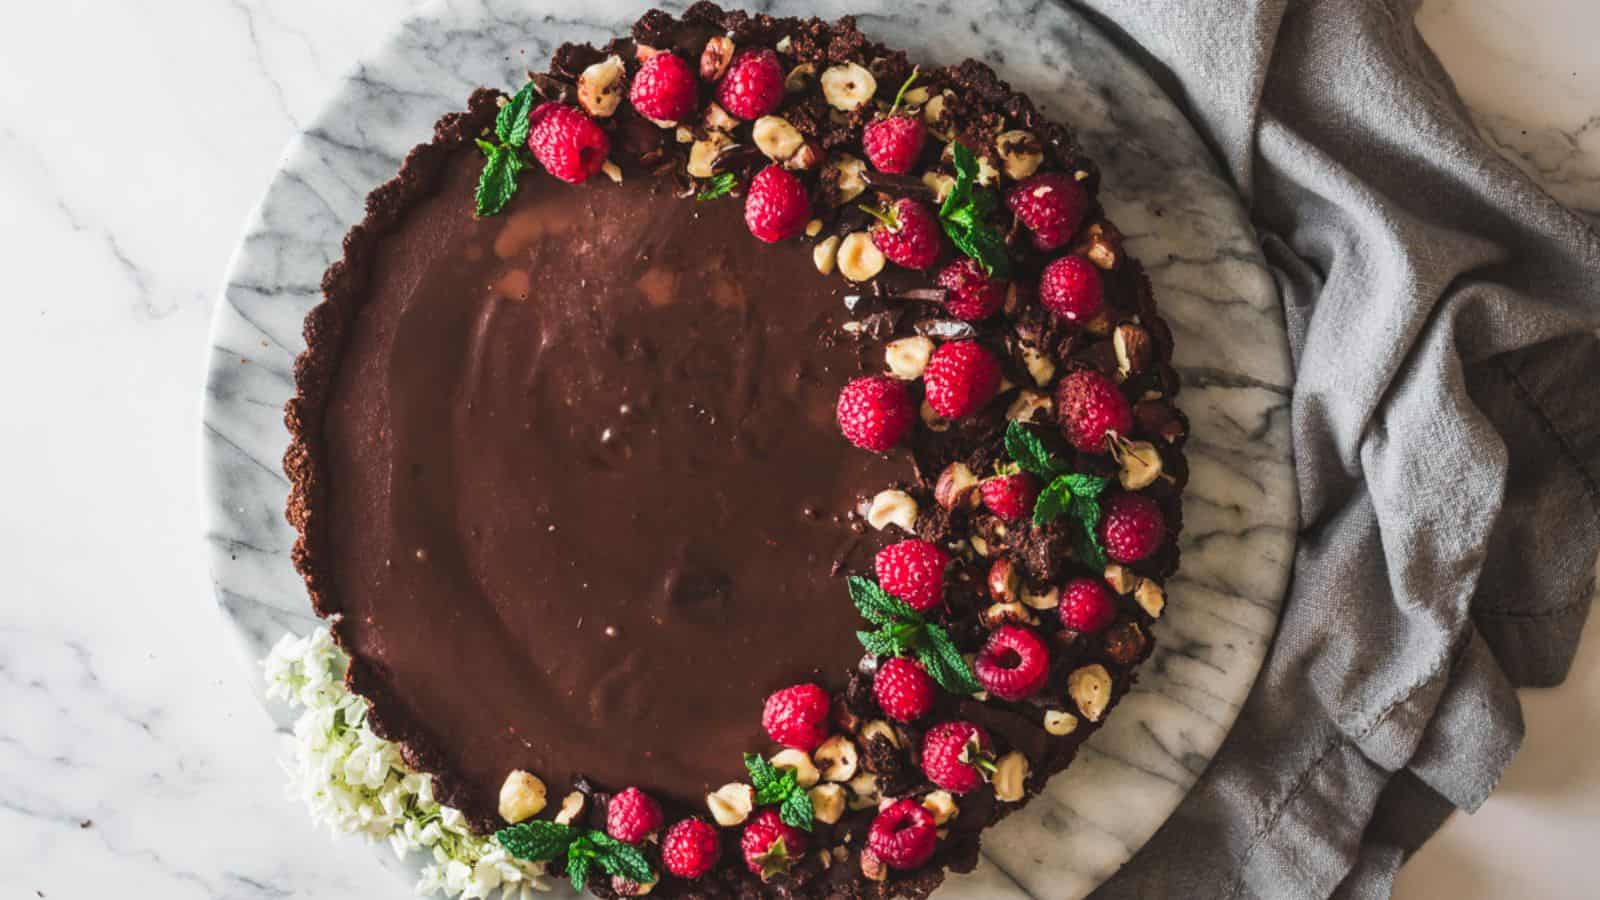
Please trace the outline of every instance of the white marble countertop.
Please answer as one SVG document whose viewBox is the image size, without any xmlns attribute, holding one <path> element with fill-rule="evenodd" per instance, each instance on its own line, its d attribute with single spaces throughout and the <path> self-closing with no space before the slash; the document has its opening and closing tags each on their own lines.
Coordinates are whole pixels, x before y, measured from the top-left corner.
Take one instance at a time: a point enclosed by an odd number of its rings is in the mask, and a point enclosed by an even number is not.
<svg viewBox="0 0 1600 900">
<path fill-rule="evenodd" d="M 0 517 L 15 585 L 0 608 L 0 896 L 231 898 L 370 896 L 390 883 L 375 855 L 360 849 L 333 853 L 282 789 L 273 733 L 219 635 L 201 552 L 196 436 L 208 317 L 228 254 L 288 138 L 308 119 L 347 66 L 421 0 L 331 4 L 316 0 L 169 0 L 161 4 L 30 4 L 10 12 L 0 41 L 0 246 L 14 287 L 0 311 L 0 372 L 15 387 L 3 428 L 10 481 L 8 512 Z M 1600 626 L 1592 626 L 1573 676 L 1563 688 L 1524 694 L 1530 738 L 1498 792 L 1478 815 L 1454 819 L 1403 873 L 1401 898 L 1591 897 L 1592 848 L 1600 844 L 1600 762 L 1578 735 L 1600 733 Z M 1422 27 L 1493 139 L 1571 205 L 1600 212 L 1600 61 L 1591 52 L 1600 12 L 1592 0 L 1427 0 Z"/>
</svg>

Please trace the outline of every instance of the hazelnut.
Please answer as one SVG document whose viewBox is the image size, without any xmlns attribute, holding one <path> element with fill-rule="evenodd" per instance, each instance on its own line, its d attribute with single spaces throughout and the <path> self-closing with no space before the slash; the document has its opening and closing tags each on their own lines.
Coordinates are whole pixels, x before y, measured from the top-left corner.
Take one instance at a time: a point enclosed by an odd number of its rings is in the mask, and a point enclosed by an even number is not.
<svg viewBox="0 0 1600 900">
<path fill-rule="evenodd" d="M 1160 618 L 1164 610 L 1165 602 L 1164 588 L 1156 582 L 1150 579 L 1141 579 L 1133 592 L 1134 599 L 1143 610 L 1153 618 Z"/>
<path fill-rule="evenodd" d="M 927 88 L 919 86 L 906 91 L 901 100 L 902 107 L 908 109 L 919 109 L 930 100 L 930 93 Z"/>
<path fill-rule="evenodd" d="M 770 758 L 770 763 L 777 769 L 789 769 L 794 771 L 797 784 L 802 788 L 809 788 L 817 784 L 820 779 L 820 771 L 811 756 L 801 750 L 790 748 L 781 751 Z"/>
<path fill-rule="evenodd" d="M 792 36 L 785 35 L 777 41 L 774 48 L 778 54 L 789 55 L 792 50 Z"/>
<path fill-rule="evenodd" d="M 908 494 L 898 489 L 890 489 L 879 492 L 872 500 L 866 515 L 867 523 L 877 530 L 883 530 L 891 524 L 897 525 L 907 533 L 913 533 L 918 512 L 917 502 Z"/>
<path fill-rule="evenodd" d="M 1136 588 L 1139 578 L 1123 565 L 1115 563 L 1109 563 L 1104 570 L 1104 579 L 1117 593 L 1126 595 Z"/>
<path fill-rule="evenodd" d="M 860 866 L 863 876 L 871 881 L 882 882 L 888 878 L 889 867 L 869 848 L 863 847 L 860 853 Z"/>
<path fill-rule="evenodd" d="M 1103 665 L 1096 663 L 1075 670 L 1068 677 L 1068 694 L 1073 700 L 1082 716 L 1092 722 L 1098 722 L 1105 712 L 1111 698 L 1112 686 L 1111 676 Z"/>
<path fill-rule="evenodd" d="M 731 138 L 719 131 L 711 131 L 705 139 L 695 141 L 690 148 L 687 166 L 687 171 L 690 176 L 698 178 L 710 178 L 714 176 L 713 163 L 722 149 L 732 144 Z"/>
<path fill-rule="evenodd" d="M 523 770 L 513 770 L 506 778 L 499 791 L 498 812 L 502 819 L 512 825 L 535 816 L 545 808 L 547 801 L 547 791 L 544 782 L 534 775 Z"/>
<path fill-rule="evenodd" d="M 956 179 L 949 175 L 932 171 L 923 174 L 922 179 L 923 183 L 934 192 L 936 200 L 942 203 L 956 183 Z"/>
<path fill-rule="evenodd" d="M 928 794 L 922 798 L 921 805 L 932 815 L 937 826 L 943 826 L 959 812 L 958 806 L 954 798 L 948 791 L 936 790 Z"/>
<path fill-rule="evenodd" d="M 707 795 L 706 802 L 714 821 L 724 827 L 733 827 L 743 823 L 753 810 L 755 797 L 753 789 L 750 785 L 741 783 L 730 783 Z"/>
<path fill-rule="evenodd" d="M 823 742 L 813 753 L 813 759 L 823 781 L 832 782 L 847 782 L 855 776 L 858 766 L 859 756 L 857 748 L 853 741 L 842 735 L 833 735 Z"/>
<path fill-rule="evenodd" d="M 1042 610 L 1058 608 L 1060 604 L 1060 588 L 1056 586 L 1051 586 L 1042 592 L 1036 592 L 1025 586 L 1022 590 L 1020 596 L 1021 602 L 1030 609 Z"/>
<path fill-rule="evenodd" d="M 982 499 L 979 490 L 979 481 L 970 468 L 963 463 L 957 462 L 947 466 L 940 475 L 936 483 L 934 494 L 936 503 L 944 509 L 951 510 L 961 507 L 976 509 Z"/>
<path fill-rule="evenodd" d="M 1112 456 L 1120 464 L 1119 481 L 1123 488 L 1132 491 L 1140 490 L 1154 482 L 1161 474 L 1163 469 L 1161 455 L 1154 445 L 1147 442 L 1114 439 L 1112 443 Z"/>
<path fill-rule="evenodd" d="M 819 219 L 812 219 L 805 224 L 804 233 L 807 237 L 815 237 L 823 231 L 824 223 Z"/>
<path fill-rule="evenodd" d="M 974 535 L 969 538 L 969 544 L 977 555 L 983 558 L 987 558 L 990 553 L 990 547 L 988 542 L 982 535 Z"/>
<path fill-rule="evenodd" d="M 699 64 L 699 75 L 704 80 L 714 82 L 721 78 L 726 71 L 735 53 L 735 45 L 731 38 L 724 35 L 717 35 L 710 38 L 702 52 Z"/>
<path fill-rule="evenodd" d="M 952 424 L 950 420 L 940 417 L 925 398 L 919 410 L 920 418 L 928 429 L 936 433 L 942 433 L 948 431 Z"/>
<path fill-rule="evenodd" d="M 841 239 L 836 235 L 831 235 L 815 245 L 813 249 L 813 260 L 816 268 L 821 275 L 830 275 L 834 270 Z"/>
<path fill-rule="evenodd" d="M 1055 736 L 1064 736 L 1072 733 L 1076 730 L 1078 723 L 1077 717 L 1068 712 L 1059 710 L 1047 710 L 1044 715 L 1043 722 L 1044 731 Z"/>
<path fill-rule="evenodd" d="M 1054 378 L 1056 371 L 1056 365 L 1049 355 L 1040 349 L 1029 344 L 1021 344 L 1020 353 L 1025 367 L 1038 387 L 1047 387 Z"/>
<path fill-rule="evenodd" d="M 669 51 L 664 51 L 645 44 L 636 44 L 635 51 L 635 56 L 636 62 L 642 64 L 660 53 Z"/>
<path fill-rule="evenodd" d="M 997 149 L 1005 175 L 1013 180 L 1019 181 L 1027 178 L 1037 171 L 1043 160 L 1042 148 L 1033 134 L 1023 130 L 1012 130 L 1001 134 L 996 140 Z"/>
<path fill-rule="evenodd" d="M 870 280 L 881 272 L 886 262 L 885 256 L 872 241 L 867 232 L 852 232 L 843 238 L 838 251 L 838 267 L 841 274 L 850 281 L 859 283 Z"/>
<path fill-rule="evenodd" d="M 614 54 L 585 68 L 578 78 L 576 91 L 579 104 L 591 116 L 603 118 L 613 115 L 622 100 L 625 72 L 625 66 L 621 57 Z"/>
<path fill-rule="evenodd" d="M 768 115 L 757 119 L 752 126 L 752 139 L 759 150 L 770 159 L 780 162 L 790 159 L 805 143 L 805 139 L 796 128 L 785 119 L 778 116 Z"/>
<path fill-rule="evenodd" d="M 872 773 L 861 773 L 847 783 L 850 793 L 850 797 L 847 803 L 848 808 L 853 811 L 871 808 L 877 805 L 880 799 L 880 793 L 876 775 Z"/>
<path fill-rule="evenodd" d="M 830 165 L 831 169 L 837 170 L 836 184 L 841 202 L 849 202 L 864 193 L 867 187 L 864 174 L 867 170 L 865 162 L 848 154 L 840 154 Z"/>
<path fill-rule="evenodd" d="M 932 340 L 924 336 L 911 336 L 892 341 L 885 347 L 885 359 L 889 374 L 898 379 L 905 380 L 915 380 L 923 374 L 935 348 Z"/>
<path fill-rule="evenodd" d="M 674 136 L 677 143 L 684 144 L 691 144 L 695 139 L 693 131 L 686 127 L 679 125 L 674 132 Z"/>
<path fill-rule="evenodd" d="M 815 67 L 809 63 L 802 63 L 789 71 L 785 79 L 785 92 L 792 94 L 805 92 L 813 81 L 816 73 Z"/>
<path fill-rule="evenodd" d="M 809 170 L 817 167 L 824 158 L 824 154 L 819 145 L 813 141 L 807 141 L 790 157 L 783 164 L 785 169 L 794 170 Z"/>
<path fill-rule="evenodd" d="M 880 739 L 885 740 L 893 747 L 898 749 L 900 745 L 900 740 L 897 732 L 891 724 L 884 720 L 873 720 L 866 723 L 861 729 L 858 736 L 863 743 L 869 743 Z"/>
<path fill-rule="evenodd" d="M 1038 619 L 1022 604 L 1014 601 L 994 603 L 979 614 L 980 623 L 986 628 L 993 630 L 1006 625 L 1033 626 L 1038 624 Z"/>
<path fill-rule="evenodd" d="M 739 120 L 735 118 L 717 103 L 713 102 L 706 107 L 703 118 L 704 124 L 708 130 L 730 134 L 739 126 Z"/>
<path fill-rule="evenodd" d="M 1019 579 L 1016 567 L 1010 559 L 1002 557 L 991 565 L 987 579 L 987 586 L 991 597 L 999 604 L 1010 604 L 1016 600 L 1019 587 Z"/>
<path fill-rule="evenodd" d="M 1044 421 L 1053 413 L 1053 399 L 1047 394 L 1037 391 L 1024 389 L 1020 391 L 1008 407 L 1006 414 L 1008 420 L 1026 423 L 1039 423 Z"/>
<path fill-rule="evenodd" d="M 872 99 L 876 92 L 877 86 L 875 78 L 867 69 L 855 62 L 832 66 L 823 72 L 820 79 L 825 100 L 834 108 L 846 112 L 853 111 Z"/>
<path fill-rule="evenodd" d="M 841 819 L 847 805 L 847 792 L 842 785 L 834 783 L 824 783 L 811 788 L 808 793 L 813 805 L 813 814 L 817 820 L 826 824 L 835 824 Z"/>
<path fill-rule="evenodd" d="M 997 800 L 1009 803 L 1019 802 L 1024 798 L 1026 782 L 1031 770 L 1028 760 L 1021 752 L 1012 751 L 995 762 L 995 770 L 991 778 Z"/>
<path fill-rule="evenodd" d="M 1087 231 L 1089 242 L 1085 255 L 1100 268 L 1108 270 L 1116 268 L 1120 255 L 1120 235 L 1109 233 L 1100 222 L 1089 225 Z"/>
<path fill-rule="evenodd" d="M 566 795 L 562 802 L 560 809 L 555 817 L 555 821 L 560 824 L 570 824 L 582 814 L 586 801 L 585 795 L 580 792 L 574 791 Z"/>
<path fill-rule="evenodd" d="M 1147 637 L 1136 622 L 1121 622 L 1107 629 L 1102 636 L 1105 656 L 1113 662 L 1123 665 L 1128 665 L 1139 659 L 1148 647 Z"/>
<path fill-rule="evenodd" d="M 636 882 L 621 876 L 612 876 L 610 880 L 610 887 L 615 894 L 620 897 L 636 897 L 645 896 L 651 893 L 656 885 L 657 881 L 643 882 Z"/>
<path fill-rule="evenodd" d="M 612 182 L 620 184 L 623 180 L 623 173 L 618 164 L 613 161 L 608 159 L 602 165 L 602 171 Z"/>
<path fill-rule="evenodd" d="M 943 93 L 932 97 L 922 106 L 922 118 L 929 131 L 941 140 L 949 141 L 953 133 L 941 123 L 947 103 L 947 94 Z"/>
<path fill-rule="evenodd" d="M 1120 379 L 1125 379 L 1129 376 L 1143 371 L 1150 361 L 1151 353 L 1151 340 L 1147 331 L 1139 325 L 1130 322 L 1118 325 L 1113 332 L 1113 346 Z"/>
</svg>

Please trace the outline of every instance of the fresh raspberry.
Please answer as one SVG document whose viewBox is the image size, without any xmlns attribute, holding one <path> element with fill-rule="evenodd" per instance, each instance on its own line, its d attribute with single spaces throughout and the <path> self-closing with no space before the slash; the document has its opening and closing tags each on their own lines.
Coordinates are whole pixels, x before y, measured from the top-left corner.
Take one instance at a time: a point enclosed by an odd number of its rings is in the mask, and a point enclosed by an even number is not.
<svg viewBox="0 0 1600 900">
<path fill-rule="evenodd" d="M 780 104 L 784 96 L 785 73 L 776 53 L 769 49 L 742 52 L 736 55 L 716 90 L 716 100 L 727 112 L 740 119 L 753 120 L 774 112 Z"/>
<path fill-rule="evenodd" d="M 1070 582 L 1062 589 L 1059 610 L 1060 620 L 1065 627 L 1074 631 L 1090 634 L 1102 631 L 1112 623 L 1116 614 L 1116 600 L 1103 581 L 1093 578 L 1079 578 Z"/>
<path fill-rule="evenodd" d="M 554 177 L 570 183 L 581 183 L 601 169 L 609 152 L 609 139 L 605 131 L 581 111 L 557 102 L 546 102 L 531 112 L 528 147 L 540 164 Z"/>
<path fill-rule="evenodd" d="M 941 250 L 941 229 L 934 213 L 925 205 L 908 197 L 896 201 L 878 215 L 879 220 L 870 230 L 871 240 L 888 260 L 909 269 L 923 270 L 933 265 Z"/>
<path fill-rule="evenodd" d="M 662 52 L 644 61 L 632 82 L 629 95 L 630 102 L 642 116 L 660 122 L 674 122 L 684 119 L 694 112 L 698 104 L 698 83 L 696 73 L 682 57 L 670 52 Z"/>
<path fill-rule="evenodd" d="M 874 121 L 864 129 L 862 137 L 863 148 L 871 164 L 880 171 L 895 174 L 906 174 L 914 168 L 921 154 L 925 139 L 926 130 L 920 119 L 906 115 L 893 115 Z"/>
<path fill-rule="evenodd" d="M 849 381 L 841 391 L 837 402 L 836 417 L 842 433 L 855 446 L 878 453 L 889 451 L 909 433 L 917 417 L 909 389 L 905 383 L 883 376 L 864 376 Z"/>
<path fill-rule="evenodd" d="M 949 292 L 943 304 L 949 314 L 965 321 L 974 322 L 986 319 L 1000 311 L 1005 301 L 1006 290 L 1004 282 L 990 278 L 975 260 L 964 257 L 946 266 L 938 275 L 938 284 Z"/>
<path fill-rule="evenodd" d="M 773 740 L 784 746 L 809 752 L 815 749 L 829 736 L 830 697 L 822 687 L 811 683 L 802 683 L 778 691 L 769 696 L 765 702 L 762 720 L 763 726 Z"/>
<path fill-rule="evenodd" d="M 1038 290 L 1040 303 L 1053 314 L 1070 322 L 1084 323 L 1096 316 L 1103 306 L 1104 290 L 1098 268 L 1086 258 L 1079 256 L 1064 256 L 1049 263 L 1042 272 Z"/>
<path fill-rule="evenodd" d="M 747 226 L 753 235 L 764 242 L 772 243 L 796 236 L 803 230 L 812 213 L 805 186 L 796 176 L 777 165 L 771 165 L 757 173 L 752 180 L 747 191 L 744 213 Z"/>
<path fill-rule="evenodd" d="M 680 878 L 695 879 L 705 874 L 716 864 L 721 854 L 720 838 L 715 827 L 700 819 L 691 818 L 675 823 L 664 835 L 661 845 L 662 862 L 667 871 Z"/>
<path fill-rule="evenodd" d="M 988 692 L 1006 701 L 1020 701 L 1038 692 L 1047 679 L 1049 668 L 1049 653 L 1042 640 L 1028 629 L 1017 626 L 1003 626 L 992 633 L 974 663 L 975 674 Z"/>
<path fill-rule="evenodd" d="M 1118 387 L 1098 371 L 1084 369 L 1075 371 L 1063 378 L 1056 390 L 1057 409 L 1064 434 L 1076 449 L 1086 452 L 1107 452 L 1106 437 L 1111 433 L 1123 435 L 1128 433 L 1133 424 L 1131 407 Z"/>
<path fill-rule="evenodd" d="M 664 821 L 662 809 L 657 801 L 636 787 L 630 787 L 613 797 L 608 805 L 606 831 L 614 839 L 627 843 L 637 843 L 660 828 Z"/>
<path fill-rule="evenodd" d="M 1162 545 L 1166 532 L 1166 524 L 1159 505 L 1148 497 L 1133 493 L 1118 493 L 1104 503 L 1099 531 L 1107 556 L 1116 562 L 1133 563 L 1148 557 Z"/>
<path fill-rule="evenodd" d="M 921 765 L 925 776 L 938 787 L 956 794 L 964 794 L 980 788 L 985 782 L 985 770 L 993 771 L 992 744 L 986 731 L 976 724 L 964 720 L 938 724 L 926 733 L 922 746 Z"/>
<path fill-rule="evenodd" d="M 1006 198 L 1008 206 L 1019 221 L 1033 233 L 1033 242 L 1038 249 L 1047 251 L 1057 249 L 1070 241 L 1086 213 L 1089 201 L 1086 191 L 1073 177 L 1061 173 L 1049 172 L 1030 177 L 1015 187 Z"/>
<path fill-rule="evenodd" d="M 997 393 L 1002 379 L 1000 365 L 993 355 L 971 339 L 942 344 L 932 355 L 923 375 L 927 402 L 939 416 L 948 419 L 957 419 L 982 409 Z"/>
<path fill-rule="evenodd" d="M 979 488 L 983 503 L 988 509 L 1007 522 L 1015 522 L 1030 515 L 1041 490 L 1039 480 L 1030 473 L 1021 472 L 1012 474 L 992 477 L 981 482 Z"/>
<path fill-rule="evenodd" d="M 885 591 L 919 611 L 927 611 L 942 605 L 946 570 L 952 559 L 945 550 L 930 542 L 919 539 L 907 539 L 882 549 L 875 556 L 874 565 L 879 584 Z"/>
<path fill-rule="evenodd" d="M 749 870 L 766 881 L 775 875 L 788 872 L 791 866 L 803 856 L 808 843 L 801 832 L 783 823 L 776 812 L 769 809 L 754 816 L 745 827 L 741 839 L 741 849 Z"/>
<path fill-rule="evenodd" d="M 898 801 L 880 811 L 870 826 L 867 839 L 868 848 L 892 869 L 917 869 L 927 863 L 936 849 L 937 827 L 932 813 L 914 800 L 907 798 Z"/>
<path fill-rule="evenodd" d="M 932 708 L 935 684 L 920 663 L 904 658 L 896 657 L 885 661 L 879 668 L 873 683 L 874 694 L 879 704 L 890 718 L 903 722 L 912 722 L 927 714 Z"/>
</svg>

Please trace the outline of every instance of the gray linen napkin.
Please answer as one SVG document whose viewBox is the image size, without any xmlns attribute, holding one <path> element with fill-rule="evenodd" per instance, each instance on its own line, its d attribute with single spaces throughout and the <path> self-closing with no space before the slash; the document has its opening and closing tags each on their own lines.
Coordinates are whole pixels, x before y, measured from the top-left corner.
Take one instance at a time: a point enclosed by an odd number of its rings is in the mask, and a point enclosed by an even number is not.
<svg viewBox="0 0 1600 900">
<path fill-rule="evenodd" d="M 1445 73 L 1413 26 L 1417 0 L 1231 1 L 1081 0 L 1088 12 L 1140 59 L 1187 110 L 1245 199 L 1284 300 L 1296 370 L 1293 431 L 1301 505 L 1300 542 L 1280 629 L 1259 680 L 1221 752 L 1170 821 L 1096 897 L 1272 898 L 1388 897 L 1397 867 L 1457 808 L 1473 810 L 1484 801 L 1519 745 L 1523 729 L 1515 687 L 1551 685 L 1564 678 L 1586 615 L 1600 530 L 1600 303 L 1600 236 L 1488 147 L 1472 125 Z"/>
</svg>

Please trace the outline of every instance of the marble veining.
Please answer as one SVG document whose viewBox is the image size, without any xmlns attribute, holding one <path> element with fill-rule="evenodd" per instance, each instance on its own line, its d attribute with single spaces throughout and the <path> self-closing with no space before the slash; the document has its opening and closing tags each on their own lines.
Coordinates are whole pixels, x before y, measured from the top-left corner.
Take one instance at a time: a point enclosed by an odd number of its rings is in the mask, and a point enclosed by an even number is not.
<svg viewBox="0 0 1600 900">
<path fill-rule="evenodd" d="M 1178 341 L 1177 363 L 1185 381 L 1181 404 L 1193 421 L 1182 571 L 1168 586 L 1172 600 L 1158 629 L 1158 648 L 1135 689 L 1073 767 L 992 834 L 984 867 L 949 884 L 939 896 L 1073 898 L 1085 895 L 1130 857 L 1169 814 L 1217 750 L 1252 682 L 1273 631 L 1292 552 L 1296 513 L 1288 434 L 1290 368 L 1276 295 L 1243 214 L 1206 151 L 1169 99 L 1075 14 L 1055 5 L 1005 1 L 974 12 L 948 4 L 783 1 L 765 6 L 775 13 L 836 15 L 860 10 L 863 28 L 926 59 L 983 58 L 1074 128 L 1106 170 L 1105 205 L 1147 267 Z M 295 139 L 236 253 L 214 321 L 204 415 L 204 494 L 215 595 L 243 660 L 254 661 L 285 631 L 306 632 L 313 624 L 305 592 L 287 557 L 293 534 L 281 516 L 287 486 L 278 463 L 287 438 L 280 421 L 303 317 L 317 299 L 317 283 L 370 189 L 391 176 L 408 147 L 424 139 L 438 115 L 461 106 L 473 86 L 513 84 L 564 40 L 599 40 L 626 29 L 641 7 L 615 0 L 529 4 L 512 0 L 460 0 L 437 5 L 408 21 L 351 72 L 335 96 Z M 257 53 L 266 52 L 256 33 L 275 26 L 266 11 L 240 7 Z M 278 52 L 297 52 L 287 39 L 271 42 Z M 254 662 L 244 668 L 260 687 Z M 344 842 L 327 852 L 353 852 Z"/>
</svg>

